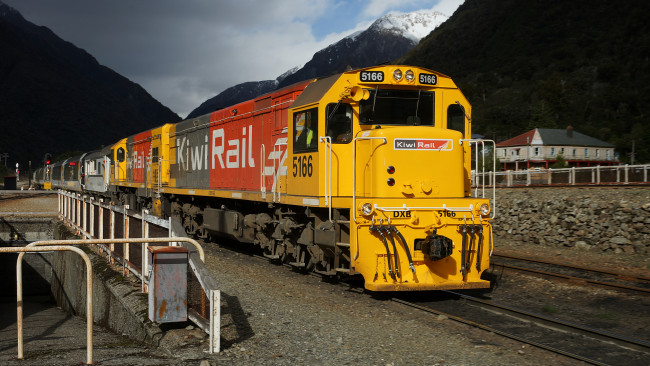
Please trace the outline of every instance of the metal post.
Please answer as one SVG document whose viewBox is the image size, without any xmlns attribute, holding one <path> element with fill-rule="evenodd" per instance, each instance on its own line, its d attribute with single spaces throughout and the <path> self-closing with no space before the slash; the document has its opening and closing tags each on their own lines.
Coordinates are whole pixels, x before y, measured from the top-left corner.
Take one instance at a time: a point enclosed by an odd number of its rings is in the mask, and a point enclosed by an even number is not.
<svg viewBox="0 0 650 366">
<path fill-rule="evenodd" d="M 141 246 L 141 257 L 142 279 L 142 286 L 141 290 L 144 294 L 148 292 L 148 286 L 146 283 L 146 279 L 148 276 L 148 265 L 147 254 L 148 242 L 144 242 Z M 149 238 L 149 223 L 145 219 L 145 211 L 143 208 L 142 213 L 142 238 Z"/>
<path fill-rule="evenodd" d="M 570 183 L 573 185 L 577 184 L 576 183 L 575 167 L 571 167 L 570 176 Z"/>
<path fill-rule="evenodd" d="M 84 231 L 88 231 L 87 228 L 87 218 L 88 214 L 87 209 L 87 197 L 85 196 L 83 196 L 83 215 L 82 217 L 83 225 L 82 227 Z"/>
<path fill-rule="evenodd" d="M 130 218 L 127 212 L 128 206 L 124 206 L 123 220 L 123 238 L 129 238 L 129 230 Z M 123 274 L 126 275 L 130 272 L 125 264 L 130 260 L 130 254 L 129 256 L 130 248 L 129 243 L 125 243 L 123 249 L 123 257 L 124 261 L 123 268 Z"/>
<path fill-rule="evenodd" d="M 109 232 L 109 236 L 111 240 L 115 238 L 115 212 L 112 210 L 110 210 Z M 114 251 L 114 244 L 110 242 L 109 246 L 109 250 L 112 254 Z M 114 262 L 114 259 L 111 255 L 109 260 L 111 264 Z"/>
<path fill-rule="evenodd" d="M 95 210 L 94 197 L 90 197 L 90 210 L 89 214 L 90 218 L 90 229 L 89 231 L 91 236 L 95 237 Z"/>
<path fill-rule="evenodd" d="M 210 294 L 210 339 L 209 352 L 212 353 L 219 352 L 220 348 L 220 290 L 211 290 L 209 296 Z"/>
<path fill-rule="evenodd" d="M 75 197 L 75 219 L 74 221 L 77 225 L 79 228 L 81 225 L 81 203 L 80 196 L 78 193 Z"/>
<path fill-rule="evenodd" d="M 101 204 L 103 200 L 100 199 L 100 201 L 98 207 L 98 238 L 100 239 L 104 239 L 104 210 Z M 102 253 L 104 249 L 100 248 L 100 253 Z"/>
</svg>

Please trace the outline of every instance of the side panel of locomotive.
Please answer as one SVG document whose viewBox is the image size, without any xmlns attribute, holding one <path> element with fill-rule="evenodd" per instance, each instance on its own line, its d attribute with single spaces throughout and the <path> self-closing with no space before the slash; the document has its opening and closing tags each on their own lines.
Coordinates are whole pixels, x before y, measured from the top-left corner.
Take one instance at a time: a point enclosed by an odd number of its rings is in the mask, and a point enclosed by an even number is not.
<svg viewBox="0 0 650 366">
<path fill-rule="evenodd" d="M 192 194 L 241 199 L 243 193 L 247 193 L 247 198 L 255 200 L 267 200 L 266 192 L 279 192 L 280 186 L 279 180 L 285 170 L 281 169 L 283 159 L 286 158 L 287 110 L 294 99 L 304 88 L 307 83 L 300 83 L 246 102 L 199 117 L 179 122 L 170 129 L 170 184 L 163 190 L 167 193 L 184 194 Z"/>
</svg>

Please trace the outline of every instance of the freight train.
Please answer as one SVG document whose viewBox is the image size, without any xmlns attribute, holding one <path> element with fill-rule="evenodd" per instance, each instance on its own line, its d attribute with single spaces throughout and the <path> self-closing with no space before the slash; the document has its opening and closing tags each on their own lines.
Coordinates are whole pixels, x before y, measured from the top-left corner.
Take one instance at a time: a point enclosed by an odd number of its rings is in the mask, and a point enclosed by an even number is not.
<svg viewBox="0 0 650 366">
<path fill-rule="evenodd" d="M 398 65 L 386 65 L 348 71 L 327 77 L 301 82 L 203 116 L 161 126 L 125 138 L 107 147 L 49 165 L 33 173 L 36 184 L 107 198 L 116 205 L 127 205 L 132 209 L 144 209 L 161 217 L 177 217 L 190 235 L 210 242 L 225 237 L 259 246 L 266 257 L 305 270 L 332 276 L 362 275 L 366 289 L 374 291 L 403 291 L 484 288 L 490 284 L 480 276 L 488 266 L 493 245 L 490 221 L 495 216 L 489 199 L 471 194 L 472 150 L 470 104 L 449 76 L 423 68 Z"/>
</svg>

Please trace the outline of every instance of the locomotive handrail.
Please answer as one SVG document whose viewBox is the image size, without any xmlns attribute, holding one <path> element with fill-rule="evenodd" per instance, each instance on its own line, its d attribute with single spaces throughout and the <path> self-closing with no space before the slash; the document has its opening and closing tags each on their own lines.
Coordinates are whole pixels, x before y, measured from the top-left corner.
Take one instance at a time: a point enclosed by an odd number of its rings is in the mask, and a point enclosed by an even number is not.
<svg viewBox="0 0 650 366">
<path fill-rule="evenodd" d="M 382 211 L 398 212 L 416 210 L 442 210 L 449 211 L 470 212 L 474 210 L 474 206 L 475 205 L 471 204 L 467 207 L 449 207 L 444 204 L 441 206 L 432 206 L 414 207 L 410 207 L 405 204 L 403 206 L 389 207 L 381 207 L 376 204 L 373 204 L 374 209 Z"/>
<path fill-rule="evenodd" d="M 352 215 L 352 219 L 356 224 L 356 212 L 357 208 L 356 203 L 356 144 L 358 140 L 382 140 L 384 145 L 388 142 L 386 137 L 373 137 L 361 136 L 353 138 L 353 147 L 352 168 L 352 172 L 353 184 L 352 191 L 353 189 L 352 196 L 352 205 L 351 209 Z"/>
<path fill-rule="evenodd" d="M 325 166 L 326 174 L 324 174 L 325 202 L 328 206 L 329 212 L 329 221 L 332 222 L 332 164 L 332 140 L 330 136 L 320 136 L 320 142 L 325 142 L 326 147 L 329 153 L 329 158 L 327 152 L 325 154 Z"/>
<path fill-rule="evenodd" d="M 493 150 L 492 159 L 492 171 L 496 171 L 496 161 L 495 142 L 494 140 L 480 139 L 461 139 L 461 144 L 464 142 L 468 142 L 471 148 L 472 143 L 476 145 L 475 154 L 476 173 L 478 173 L 479 145 L 481 148 L 481 162 L 482 176 L 481 183 L 479 184 L 478 174 L 473 175 L 476 177 L 475 197 L 478 197 L 479 185 L 480 185 L 482 190 L 481 197 L 486 198 L 485 191 L 486 184 L 485 181 L 485 143 L 487 142 L 493 145 L 492 152 Z M 495 218 L 496 214 L 496 189 L 495 185 L 492 185 L 491 210 L 490 214 L 491 214 L 490 218 Z"/>
</svg>

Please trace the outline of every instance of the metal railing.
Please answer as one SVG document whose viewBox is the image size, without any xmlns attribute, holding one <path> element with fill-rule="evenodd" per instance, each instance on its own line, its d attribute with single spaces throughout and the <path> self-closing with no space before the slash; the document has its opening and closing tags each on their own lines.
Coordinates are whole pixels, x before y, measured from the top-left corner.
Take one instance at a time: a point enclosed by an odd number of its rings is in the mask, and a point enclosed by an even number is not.
<svg viewBox="0 0 650 366">
<path fill-rule="evenodd" d="M 472 178 L 472 183 L 482 180 L 489 186 L 494 187 L 539 186 L 580 185 L 621 185 L 650 184 L 649 178 L 650 174 L 650 164 L 640 165 L 598 166 L 588 167 L 577 167 L 557 169 L 534 169 L 514 171 L 473 173 Z"/>
<path fill-rule="evenodd" d="M 491 152 L 495 150 L 496 143 L 492 140 L 476 139 L 470 139 L 466 140 L 461 140 L 461 143 L 468 143 L 473 154 L 471 174 L 471 188 L 474 190 L 473 197 L 489 198 L 491 205 L 490 218 L 496 218 L 497 202 L 495 186 L 490 184 L 486 177 L 486 166 L 491 168 L 493 172 L 496 168 L 496 160 Z M 491 188 L 488 192 L 486 196 L 486 188 Z M 491 147 L 485 145 L 491 145 Z"/>
<path fill-rule="evenodd" d="M 79 248 L 66 245 L 55 245 L 47 241 L 31 243 L 28 247 L 0 247 L 0 253 L 20 253 L 16 265 L 17 295 L 17 336 L 18 340 L 17 353 L 17 359 L 24 359 L 23 322 L 22 259 L 25 252 L 73 251 L 80 255 L 83 259 L 86 265 L 87 279 L 87 297 L 86 301 L 87 325 L 87 364 L 92 364 L 93 356 L 93 306 L 92 297 L 93 275 L 92 266 L 89 257 Z M 40 243 L 45 246 L 35 247 L 35 243 Z"/>
<path fill-rule="evenodd" d="M 110 262 L 122 264 L 123 274 L 132 274 L 142 281 L 142 292 L 147 292 L 148 263 L 146 253 L 149 243 L 160 243 L 169 242 L 172 246 L 184 242 L 192 245 L 189 249 L 189 263 L 192 275 L 189 279 L 190 284 L 188 294 L 188 318 L 203 330 L 210 335 L 209 353 L 220 352 L 220 292 L 205 265 L 203 250 L 198 242 L 186 236 L 183 226 L 176 220 L 164 220 L 144 212 L 139 213 L 129 210 L 127 206 L 110 205 L 81 194 L 59 190 L 59 206 L 60 218 L 75 229 L 76 233 L 90 240 L 81 240 L 80 243 L 97 243 L 101 254 L 107 255 Z M 120 243 L 124 245 L 115 247 Z"/>
</svg>

